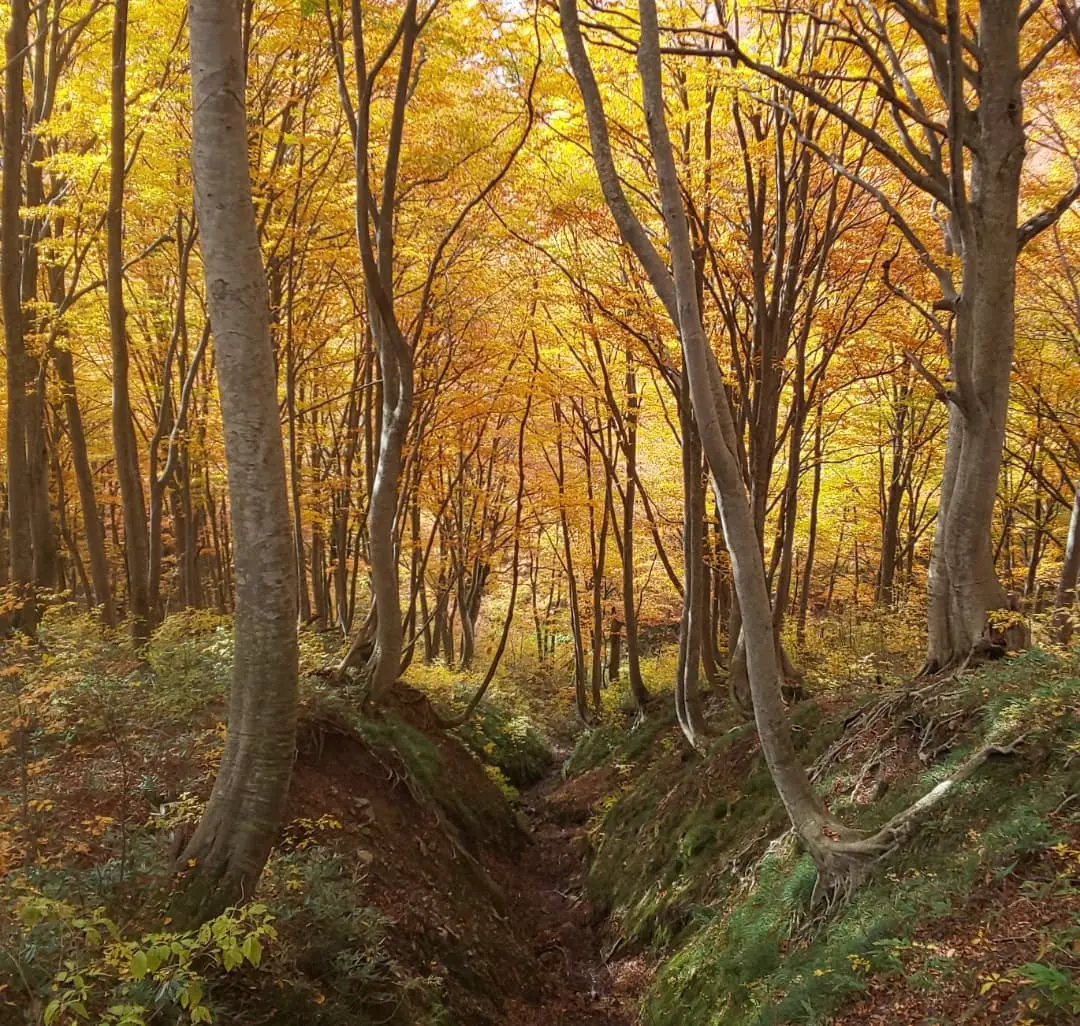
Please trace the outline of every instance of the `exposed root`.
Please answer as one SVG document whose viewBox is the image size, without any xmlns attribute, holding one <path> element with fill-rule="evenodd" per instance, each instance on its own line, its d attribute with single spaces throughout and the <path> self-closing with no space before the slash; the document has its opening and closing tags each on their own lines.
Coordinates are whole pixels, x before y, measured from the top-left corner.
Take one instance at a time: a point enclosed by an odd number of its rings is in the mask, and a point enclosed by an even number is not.
<svg viewBox="0 0 1080 1026">
<path fill-rule="evenodd" d="M 988 745 L 968 758 L 949 776 L 911 805 L 894 816 L 875 833 L 863 838 L 819 839 L 810 845 L 818 873 L 808 913 L 792 924 L 792 935 L 803 939 L 811 935 L 849 901 L 873 873 L 878 863 L 886 859 L 911 838 L 931 813 L 965 781 L 975 774 L 984 763 L 993 758 L 1006 758 L 1016 755 L 1025 735 L 1021 735 L 1006 746 Z"/>
</svg>

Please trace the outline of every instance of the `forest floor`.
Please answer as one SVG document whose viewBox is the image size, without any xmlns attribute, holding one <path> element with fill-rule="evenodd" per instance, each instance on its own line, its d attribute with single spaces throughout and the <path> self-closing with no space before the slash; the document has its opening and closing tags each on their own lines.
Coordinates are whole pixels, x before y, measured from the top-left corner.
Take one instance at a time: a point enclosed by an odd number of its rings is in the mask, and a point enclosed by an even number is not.
<svg viewBox="0 0 1080 1026">
<path fill-rule="evenodd" d="M 587 811 L 587 805 L 566 802 L 564 796 L 574 788 L 555 773 L 523 794 L 520 807 L 529 827 L 531 841 L 511 868 L 511 900 L 518 929 L 525 935 L 534 958 L 535 990 L 507 1003 L 502 1021 L 508 1026 L 630 1026 L 637 1021 L 637 998 L 649 976 L 648 963 L 640 957 L 611 962 L 605 955 L 604 918 L 584 897 L 588 847 L 587 825 L 579 810 Z"/>
<path fill-rule="evenodd" d="M 1025 736 L 1018 757 L 991 761 L 820 930 L 804 930 L 815 869 L 793 841 L 752 727 L 710 710 L 720 730 L 702 759 L 686 751 L 666 697 L 640 725 L 611 714 L 597 727 L 575 736 L 561 721 L 543 735 L 526 709 L 487 702 L 471 722 L 451 733 L 439 728 L 430 693 L 403 685 L 381 717 L 362 715 L 358 696 L 313 674 L 304 679 L 296 760 L 285 826 L 258 892 L 275 929 L 260 958 L 226 970 L 201 953 L 202 982 L 217 1021 L 235 1026 L 743 1026 L 944 1026 L 1072 1026 L 1080 1008 L 1080 661 L 1034 651 L 925 690 L 893 689 L 872 678 L 843 692 L 828 687 L 792 708 L 795 743 L 836 813 L 867 830 L 923 794 L 979 746 Z M 221 754 L 230 636 L 217 625 L 175 623 L 155 637 L 150 673 L 116 647 L 49 635 L 47 651 L 16 651 L 0 681 L 0 712 L 23 717 L 21 731 L 1 754 L 0 845 L 0 1024 L 40 1024 L 46 1003 L 65 992 L 69 962 L 89 981 L 85 1002 L 93 1016 L 121 999 L 177 1013 L 165 966 L 152 979 L 134 975 L 132 951 L 167 938 L 198 945 L 170 920 L 170 853 L 199 814 Z M 124 943 L 106 945 L 98 929 L 79 932 L 106 914 Z M 886 724 L 868 714 L 884 702 L 890 711 Z"/>
</svg>

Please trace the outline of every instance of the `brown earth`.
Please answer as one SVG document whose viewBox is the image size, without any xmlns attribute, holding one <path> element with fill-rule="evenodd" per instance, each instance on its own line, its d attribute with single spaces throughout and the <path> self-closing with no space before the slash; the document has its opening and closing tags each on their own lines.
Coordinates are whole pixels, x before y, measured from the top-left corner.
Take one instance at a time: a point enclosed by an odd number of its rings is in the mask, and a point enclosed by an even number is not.
<svg viewBox="0 0 1080 1026">
<path fill-rule="evenodd" d="M 523 796 L 516 819 L 478 762 L 454 739 L 435 729 L 430 706 L 420 694 L 403 688 L 395 711 L 437 745 L 445 779 L 475 814 L 475 824 L 462 823 L 458 809 L 440 807 L 440 797 L 430 794 L 394 759 L 384 757 L 353 735 L 325 727 L 301 747 L 291 791 L 289 819 L 315 820 L 329 814 L 344 824 L 336 848 L 366 863 L 362 898 L 394 920 L 392 942 L 395 959 L 419 973 L 426 968 L 445 978 L 444 1001 L 459 1022 L 475 1026 L 630 1026 L 635 1020 L 635 995 L 648 979 L 648 967 L 639 959 L 609 965 L 603 955 L 603 921 L 582 895 L 588 848 L 585 825 L 592 802 L 610 782 L 576 780 L 565 784 L 552 777 Z"/>
</svg>

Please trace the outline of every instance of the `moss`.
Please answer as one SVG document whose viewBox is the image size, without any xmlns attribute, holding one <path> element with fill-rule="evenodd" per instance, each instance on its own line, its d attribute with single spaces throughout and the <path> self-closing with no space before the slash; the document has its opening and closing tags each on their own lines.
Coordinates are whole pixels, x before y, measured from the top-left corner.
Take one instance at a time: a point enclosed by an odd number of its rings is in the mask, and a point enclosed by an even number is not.
<svg viewBox="0 0 1080 1026">
<path fill-rule="evenodd" d="M 752 751 L 752 727 L 738 727 L 713 743 L 705 761 L 679 762 L 659 736 L 633 767 L 633 786 L 609 806 L 594 832 L 595 855 L 589 878 L 590 895 L 610 909 L 624 944 L 652 947 L 664 960 L 642 1004 L 642 1020 L 649 1026 L 779 1026 L 784 1023 L 822 1023 L 875 976 L 899 971 L 898 953 L 918 928 L 953 913 L 989 878 L 1008 874 L 1018 862 L 1062 839 L 1049 814 L 1080 782 L 1080 768 L 1068 756 L 1080 747 L 1080 685 L 1075 664 L 1035 651 L 961 679 L 959 688 L 944 694 L 929 715 L 959 731 L 945 757 L 927 767 L 911 751 L 882 798 L 872 805 L 847 804 L 841 812 L 846 822 L 870 830 L 917 799 L 987 741 L 1002 743 L 1026 733 L 1022 757 L 991 760 L 957 792 L 824 928 L 811 929 L 807 913 L 817 874 L 810 858 L 796 847 L 763 760 Z M 850 708 L 826 710 L 806 702 L 793 711 L 797 742 L 806 763 L 816 758 L 841 735 Z M 838 793 L 851 789 L 851 765 L 834 767 Z M 607 758 L 619 763 L 626 742 L 612 744 Z M 835 778 L 826 778 L 818 787 L 831 794 Z"/>
</svg>

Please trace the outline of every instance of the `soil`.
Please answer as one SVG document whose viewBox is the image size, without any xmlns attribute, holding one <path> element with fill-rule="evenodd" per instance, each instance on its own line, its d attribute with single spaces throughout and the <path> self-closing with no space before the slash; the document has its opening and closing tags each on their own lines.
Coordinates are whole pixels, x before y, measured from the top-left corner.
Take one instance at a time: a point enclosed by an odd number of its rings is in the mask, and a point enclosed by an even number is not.
<svg viewBox="0 0 1080 1026">
<path fill-rule="evenodd" d="M 395 960 L 418 976 L 435 969 L 444 979 L 443 998 L 456 1021 L 476 1026 L 631 1026 L 636 1022 L 636 997 L 648 981 L 651 969 L 642 958 L 610 962 L 605 956 L 604 916 L 583 895 L 588 854 L 587 822 L 597 799 L 609 791 L 608 780 L 562 782 L 557 771 L 520 797 L 515 821 L 491 780 L 456 740 L 431 727 L 427 701 L 404 690 L 396 711 L 436 744 L 445 778 L 452 782 L 441 800 L 456 796 L 476 813 L 476 824 L 465 822 L 455 808 L 441 809 L 438 796 L 423 792 L 398 763 L 379 755 L 356 736 L 330 729 L 314 743 L 301 746 L 291 789 L 289 818 L 295 822 L 331 815 L 343 824 L 335 845 L 341 853 L 365 860 L 362 900 L 383 910 L 395 923 L 391 936 Z"/>
<path fill-rule="evenodd" d="M 588 840 L 581 816 L 567 816 L 562 784 L 556 778 L 545 782 L 524 796 L 523 811 L 530 822 L 532 840 L 512 868 L 512 900 L 519 929 L 533 958 L 531 991 L 509 1001 L 499 1022 L 509 1026 L 539 1026 L 553 1023 L 562 1026 L 630 1026 L 637 1021 L 635 996 L 647 982 L 650 970 L 641 958 L 610 962 L 604 955 L 603 915 L 589 904 L 583 893 Z"/>
</svg>

